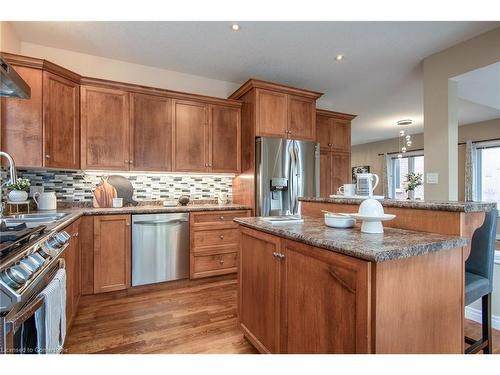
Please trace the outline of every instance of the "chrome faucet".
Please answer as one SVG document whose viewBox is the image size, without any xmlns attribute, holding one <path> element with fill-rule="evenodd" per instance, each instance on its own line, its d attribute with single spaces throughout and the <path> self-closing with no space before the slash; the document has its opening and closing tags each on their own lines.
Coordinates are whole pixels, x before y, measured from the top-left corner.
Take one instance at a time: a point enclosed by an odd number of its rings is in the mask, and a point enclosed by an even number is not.
<svg viewBox="0 0 500 375">
<path fill-rule="evenodd" d="M 16 170 L 15 163 L 11 155 L 5 152 L 1 151 L 0 152 L 0 157 L 3 156 L 8 160 L 9 164 L 9 180 L 6 182 L 2 184 L 2 186 L 8 183 L 11 184 L 15 184 L 17 181 L 17 175 Z"/>
<path fill-rule="evenodd" d="M 8 160 L 9 164 L 9 178 L 7 182 L 0 184 L 0 188 L 3 188 L 4 185 L 9 184 L 15 184 L 17 181 L 17 175 L 16 170 L 15 163 L 11 155 L 5 152 L 1 151 L 0 152 L 0 158 L 3 156 Z M 3 201 L 3 193 L 0 189 L 0 222 L 2 222 L 4 209 L 5 209 L 5 204 Z"/>
</svg>

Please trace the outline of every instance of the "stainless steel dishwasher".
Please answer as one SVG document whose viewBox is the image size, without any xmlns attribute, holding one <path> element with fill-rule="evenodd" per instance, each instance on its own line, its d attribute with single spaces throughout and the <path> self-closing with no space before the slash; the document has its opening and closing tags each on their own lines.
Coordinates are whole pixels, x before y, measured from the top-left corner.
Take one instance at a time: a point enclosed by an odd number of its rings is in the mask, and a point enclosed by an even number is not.
<svg viewBox="0 0 500 375">
<path fill-rule="evenodd" d="M 132 215 L 132 286 L 142 285 L 187 278 L 189 277 L 189 213 L 174 213 L 172 214 L 150 214 Z"/>
</svg>

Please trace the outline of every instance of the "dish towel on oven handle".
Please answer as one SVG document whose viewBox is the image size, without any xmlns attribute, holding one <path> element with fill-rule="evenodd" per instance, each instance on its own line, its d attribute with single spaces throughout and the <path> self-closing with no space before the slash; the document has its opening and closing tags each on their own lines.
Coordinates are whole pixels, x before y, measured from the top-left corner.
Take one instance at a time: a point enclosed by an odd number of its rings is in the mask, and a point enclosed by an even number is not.
<svg viewBox="0 0 500 375">
<path fill-rule="evenodd" d="M 44 290 L 38 295 L 44 299 L 42 307 L 35 312 L 35 319 L 37 334 L 38 352 L 41 354 L 58 354 L 62 351 L 66 333 L 66 271 L 62 268 L 57 271 L 54 277 Z"/>
</svg>

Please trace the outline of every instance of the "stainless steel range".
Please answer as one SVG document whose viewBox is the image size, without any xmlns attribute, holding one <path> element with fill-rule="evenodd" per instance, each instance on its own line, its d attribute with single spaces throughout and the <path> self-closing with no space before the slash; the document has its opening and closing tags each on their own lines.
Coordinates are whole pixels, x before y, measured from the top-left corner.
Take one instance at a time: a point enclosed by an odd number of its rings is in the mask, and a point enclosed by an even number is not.
<svg viewBox="0 0 500 375">
<path fill-rule="evenodd" d="M 34 332 L 34 312 L 43 305 L 37 296 L 50 281 L 57 270 L 64 265 L 59 256 L 68 245 L 70 237 L 66 231 L 47 231 L 46 226 L 42 225 L 31 228 L 23 224 L 8 227 L 2 224 L 0 231 L 0 353 L 10 353 L 27 352 L 31 344 L 36 343 L 36 332 Z"/>
</svg>

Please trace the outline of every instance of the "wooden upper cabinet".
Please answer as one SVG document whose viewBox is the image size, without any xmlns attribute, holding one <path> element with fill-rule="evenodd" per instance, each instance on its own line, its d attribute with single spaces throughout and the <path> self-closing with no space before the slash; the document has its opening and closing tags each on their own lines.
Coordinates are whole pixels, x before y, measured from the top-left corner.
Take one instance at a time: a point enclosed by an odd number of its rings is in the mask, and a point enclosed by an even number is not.
<svg viewBox="0 0 500 375">
<path fill-rule="evenodd" d="M 206 104 L 198 102 L 186 101 L 180 101 L 174 100 L 174 125 L 173 129 L 174 147 L 172 156 L 173 164 L 173 171 L 200 172 L 207 172 L 209 167 L 208 164 L 208 109 Z"/>
<path fill-rule="evenodd" d="M 129 288 L 131 284 L 131 246 L 130 215 L 103 215 L 94 217 L 94 293 L 99 293 L 124 289 Z"/>
<path fill-rule="evenodd" d="M 235 107 L 229 107 L 214 105 L 210 105 L 210 147 L 209 164 L 211 172 L 232 173 L 239 173 L 241 166 L 241 136 L 240 109 Z"/>
<path fill-rule="evenodd" d="M 283 302 L 286 315 L 283 324 L 286 328 L 286 339 L 283 344 L 283 352 L 294 354 L 318 353 L 333 354 L 369 353 L 369 317 L 370 295 L 369 262 L 350 257 L 291 241 L 284 241 L 285 267 L 285 281 L 283 291 Z"/>
<path fill-rule="evenodd" d="M 332 135 L 331 137 L 332 129 L 332 122 L 331 118 L 326 116 L 318 115 L 316 118 L 316 139 L 320 146 L 321 150 L 330 150 L 332 144 L 331 143 Z"/>
<path fill-rule="evenodd" d="M 336 193 L 332 189 L 332 159 L 331 152 L 323 150 L 320 150 L 320 197 L 329 197 L 329 195 Z"/>
<path fill-rule="evenodd" d="M 257 127 L 256 136 L 274 136 L 283 138 L 287 137 L 288 128 L 287 107 L 287 95 L 283 93 L 262 89 L 257 89 L 256 94 L 256 115 Z"/>
<path fill-rule="evenodd" d="M 81 148 L 81 161 L 82 169 L 105 169 L 128 170 L 130 165 L 129 158 L 129 95 L 126 91 L 90 86 L 81 86 L 81 133 L 82 137 Z"/>
<path fill-rule="evenodd" d="M 316 137 L 316 120 L 315 105 L 316 103 L 314 99 L 306 98 L 298 96 L 288 95 L 288 134 L 289 138 L 302 140 L 315 141 Z"/>
<path fill-rule="evenodd" d="M 333 119 L 332 133 L 331 142 L 332 146 L 331 146 L 333 150 L 340 151 L 351 152 L 351 121 L 342 119 Z"/>
<path fill-rule="evenodd" d="M 79 112 L 80 100 L 79 84 L 49 72 L 45 71 L 43 74 L 43 104 L 45 151 L 44 152 L 44 166 L 51 167 L 78 169 L 80 166 L 80 116 Z"/>
<path fill-rule="evenodd" d="M 166 97 L 138 94 L 131 94 L 130 103 L 131 118 L 130 123 L 130 169 L 144 171 L 150 170 L 155 171 L 172 171 L 172 100 Z"/>
<path fill-rule="evenodd" d="M 43 72 L 41 69 L 37 69 L 12 65 L 19 75 L 24 79 L 31 89 L 31 99 L 1 98 L 1 150 L 10 154 L 14 159 L 18 167 L 39 167 L 43 166 L 43 113 L 42 106 Z"/>
<path fill-rule="evenodd" d="M 280 273 L 280 259 L 273 254 L 280 252 L 280 241 L 278 237 L 245 228 L 241 230 L 240 262 L 239 273 L 239 316 L 241 327 L 246 335 L 261 352 L 270 353 L 279 353 L 281 344 L 280 289 L 281 282 Z"/>
</svg>

